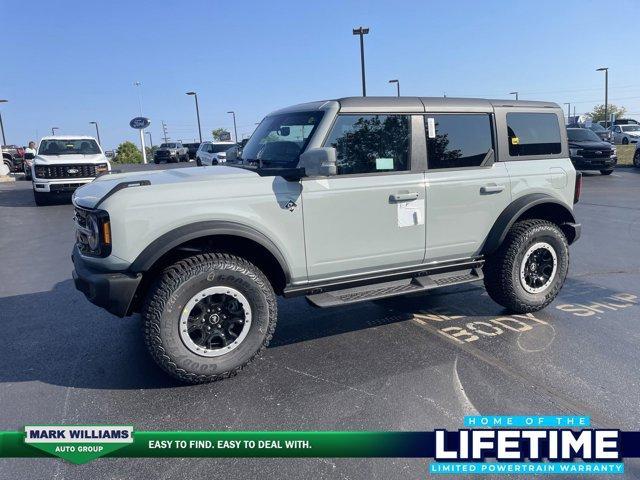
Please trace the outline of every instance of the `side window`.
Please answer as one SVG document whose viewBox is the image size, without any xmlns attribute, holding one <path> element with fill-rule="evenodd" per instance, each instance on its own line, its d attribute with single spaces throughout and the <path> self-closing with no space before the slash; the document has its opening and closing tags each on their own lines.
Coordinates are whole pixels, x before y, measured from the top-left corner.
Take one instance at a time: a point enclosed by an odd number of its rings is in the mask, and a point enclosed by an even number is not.
<svg viewBox="0 0 640 480">
<path fill-rule="evenodd" d="M 410 120 L 408 115 L 339 115 L 325 144 L 336 148 L 337 154 L 337 175 L 393 171 L 404 171 L 409 170 L 410 130 Z"/>
<path fill-rule="evenodd" d="M 490 157 L 493 151 L 493 135 L 491 118 L 490 114 L 439 114 L 435 115 L 426 115 L 425 120 L 428 156 L 428 169 L 472 167 L 479 167 L 486 159 Z"/>
<path fill-rule="evenodd" d="M 559 123 L 557 115 L 552 113 L 507 113 L 507 119 L 509 152 L 510 156 L 548 155 L 561 153 L 562 148 Z"/>
</svg>

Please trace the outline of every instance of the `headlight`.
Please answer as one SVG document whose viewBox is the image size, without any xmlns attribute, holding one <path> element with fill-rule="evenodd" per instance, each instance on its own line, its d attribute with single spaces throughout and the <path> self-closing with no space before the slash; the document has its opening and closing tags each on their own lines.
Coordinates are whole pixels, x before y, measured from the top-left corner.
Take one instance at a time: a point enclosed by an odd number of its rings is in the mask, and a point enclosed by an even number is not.
<svg viewBox="0 0 640 480">
<path fill-rule="evenodd" d="M 611 156 L 616 156 L 617 152 L 616 146 L 612 145 L 612 152 Z"/>
<path fill-rule="evenodd" d="M 105 257 L 111 253 L 111 234 L 109 216 L 107 212 L 102 210 L 87 210 L 80 208 L 76 208 L 74 218 L 76 225 L 76 243 L 81 253 L 92 256 Z"/>
<path fill-rule="evenodd" d="M 108 164 L 104 163 L 102 164 L 100 164 L 96 165 L 96 174 L 100 174 L 108 172 Z"/>
<path fill-rule="evenodd" d="M 578 153 L 578 149 L 576 148 L 570 148 L 570 156 L 581 156 Z"/>
<path fill-rule="evenodd" d="M 35 166 L 35 176 L 39 178 L 45 178 L 45 175 L 46 167 L 42 166 Z"/>
</svg>

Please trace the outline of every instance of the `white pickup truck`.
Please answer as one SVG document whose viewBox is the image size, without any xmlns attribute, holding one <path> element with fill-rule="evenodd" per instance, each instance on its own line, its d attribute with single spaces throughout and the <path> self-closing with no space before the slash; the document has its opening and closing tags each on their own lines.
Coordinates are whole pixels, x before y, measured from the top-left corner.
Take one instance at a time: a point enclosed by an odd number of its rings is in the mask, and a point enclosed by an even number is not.
<svg viewBox="0 0 640 480">
<path fill-rule="evenodd" d="M 81 186 L 92 181 L 96 177 L 111 170 L 110 164 L 100 146 L 93 137 L 83 136 L 49 136 L 41 139 L 31 167 L 33 191 L 36 204 L 40 206 L 46 204 L 53 196 L 71 193 Z"/>
</svg>

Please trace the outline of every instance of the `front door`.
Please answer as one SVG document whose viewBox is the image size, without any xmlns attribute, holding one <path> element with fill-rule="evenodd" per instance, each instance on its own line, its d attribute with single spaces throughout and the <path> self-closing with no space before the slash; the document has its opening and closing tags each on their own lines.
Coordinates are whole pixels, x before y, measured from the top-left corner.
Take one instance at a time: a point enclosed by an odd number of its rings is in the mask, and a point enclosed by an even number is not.
<svg viewBox="0 0 640 480">
<path fill-rule="evenodd" d="M 326 178 L 303 178 L 302 198 L 303 202 L 305 242 L 308 277 L 310 281 L 322 280 L 410 266 L 423 263 L 425 250 L 425 176 L 415 165 L 412 172 L 411 149 L 411 115 L 339 115 L 325 144 L 337 149 L 337 175 Z"/>
<path fill-rule="evenodd" d="M 491 112 L 467 114 L 426 114 L 425 120 L 427 143 L 427 198 L 426 202 L 427 234 L 426 262 L 431 262 L 462 259 L 477 255 L 495 221 L 511 200 L 510 178 L 504 163 L 496 162 L 493 120 Z"/>
</svg>

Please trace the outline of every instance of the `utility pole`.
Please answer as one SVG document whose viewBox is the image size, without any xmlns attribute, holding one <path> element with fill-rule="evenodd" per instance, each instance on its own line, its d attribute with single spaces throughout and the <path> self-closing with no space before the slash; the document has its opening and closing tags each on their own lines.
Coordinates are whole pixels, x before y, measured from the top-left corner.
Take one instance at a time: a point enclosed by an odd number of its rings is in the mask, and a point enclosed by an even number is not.
<svg viewBox="0 0 640 480">
<path fill-rule="evenodd" d="M 369 34 L 369 28 L 360 26 L 361 27 L 352 29 L 353 35 L 359 35 L 360 39 L 361 68 L 362 84 L 362 96 L 366 98 L 366 87 L 365 70 L 364 47 L 364 35 Z"/>
<path fill-rule="evenodd" d="M 564 102 L 566 103 L 563 104 L 568 106 L 567 113 L 567 125 L 570 121 L 571 111 L 571 103 Z"/>
<path fill-rule="evenodd" d="M 164 142 L 167 143 L 168 143 L 169 138 L 167 134 L 167 127 L 164 121 L 162 121 L 162 126 Z"/>
<path fill-rule="evenodd" d="M 231 114 L 232 114 L 233 118 L 234 130 L 234 136 L 235 142 L 237 145 L 238 141 L 237 132 L 236 122 L 236 118 L 235 111 L 229 111 L 226 113 Z"/>
<path fill-rule="evenodd" d="M 147 131 L 146 134 L 147 135 L 149 136 L 150 148 L 153 148 L 153 144 L 152 137 L 151 133 Z"/>
<path fill-rule="evenodd" d="M 595 70 L 598 71 L 604 71 L 605 73 L 605 110 L 604 115 L 605 119 L 605 128 L 607 128 L 609 123 L 608 114 L 608 67 L 602 67 Z"/>
</svg>

